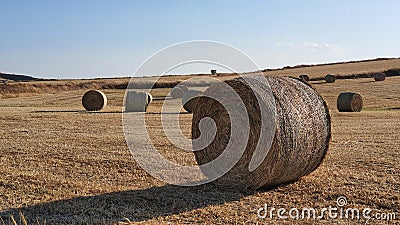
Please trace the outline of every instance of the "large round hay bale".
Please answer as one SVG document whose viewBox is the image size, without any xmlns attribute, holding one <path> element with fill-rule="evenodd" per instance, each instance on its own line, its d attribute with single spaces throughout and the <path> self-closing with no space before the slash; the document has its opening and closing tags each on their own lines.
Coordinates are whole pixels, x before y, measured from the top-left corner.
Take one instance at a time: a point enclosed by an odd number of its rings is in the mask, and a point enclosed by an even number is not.
<svg viewBox="0 0 400 225">
<path fill-rule="evenodd" d="M 386 77 L 386 74 L 384 73 L 374 73 L 373 76 L 375 81 L 384 81 Z"/>
<path fill-rule="evenodd" d="M 149 93 L 147 93 L 147 105 L 151 103 L 153 100 L 153 98 L 151 94 Z"/>
<path fill-rule="evenodd" d="M 190 113 L 192 113 L 194 108 L 195 108 L 198 103 L 199 96 L 203 93 L 202 91 L 194 90 L 188 90 L 184 95 L 182 99 L 182 105 L 185 110 Z"/>
<path fill-rule="evenodd" d="M 334 83 L 336 79 L 336 76 L 334 75 L 329 74 L 325 76 L 325 81 L 328 83 Z"/>
<path fill-rule="evenodd" d="M 127 91 L 125 99 L 125 112 L 146 112 L 147 107 L 149 103 L 149 98 L 150 94 L 145 92 L 139 91 L 130 90 L 128 91 Z"/>
<path fill-rule="evenodd" d="M 363 104 L 362 96 L 358 93 L 348 92 L 344 92 L 340 93 L 337 99 L 337 107 L 340 113 L 341 112 L 359 112 L 362 110 Z"/>
<path fill-rule="evenodd" d="M 299 79 L 305 82 L 309 82 L 310 79 L 308 75 L 304 74 L 303 74 L 299 76 Z"/>
<path fill-rule="evenodd" d="M 105 107 L 107 104 L 107 99 L 106 95 L 102 92 L 97 90 L 89 90 L 83 95 L 82 100 L 82 104 L 84 108 L 88 111 L 98 111 Z"/>
<path fill-rule="evenodd" d="M 175 86 L 175 87 L 171 89 L 170 94 L 171 97 L 174 98 L 182 98 L 184 94 L 184 90 L 181 88 L 177 86 Z"/>
<path fill-rule="evenodd" d="M 315 170 L 322 162 L 327 152 L 331 134 L 331 128 L 329 111 L 326 104 L 320 95 L 308 85 L 296 79 L 285 77 L 273 77 L 256 76 L 246 78 L 245 82 L 243 78 L 225 81 L 240 97 L 245 106 L 249 121 L 250 130 L 248 140 L 232 140 L 236 143 L 245 143 L 244 152 L 237 164 L 228 172 L 215 182 L 241 189 L 257 189 L 265 187 L 272 187 L 299 179 Z M 231 125 L 237 120 L 241 121 L 241 116 L 231 118 L 221 102 L 225 102 L 226 105 L 237 105 L 237 99 L 226 93 L 226 89 L 220 84 L 215 84 L 208 88 L 203 95 L 219 99 L 219 102 L 209 97 L 203 97 L 199 98 L 196 109 L 193 114 L 192 131 L 193 147 L 200 150 L 195 152 L 195 156 L 199 165 L 208 163 L 220 156 L 227 146 L 233 132 L 242 132 L 240 128 L 231 132 Z M 271 137 L 272 141 L 269 145 L 262 141 L 265 130 L 261 124 L 267 121 L 273 121 L 272 126 L 276 127 L 276 131 Z M 201 134 L 199 126 L 201 120 L 210 118 L 215 122 L 216 130 L 215 136 L 207 132 L 212 129 L 204 128 Z M 258 166 L 250 172 L 249 167 L 252 157 L 256 150 L 266 154 Z M 274 108 L 275 116 L 269 113 L 262 116 L 266 106 Z M 267 78 L 272 94 L 268 94 L 268 86 L 261 80 Z M 215 137 L 212 141 L 197 139 L 201 137 L 211 137 Z M 210 144 L 203 148 L 197 146 L 205 146 L 204 142 Z M 234 151 L 240 152 L 240 148 Z M 206 176 L 208 172 L 203 170 Z"/>
</svg>

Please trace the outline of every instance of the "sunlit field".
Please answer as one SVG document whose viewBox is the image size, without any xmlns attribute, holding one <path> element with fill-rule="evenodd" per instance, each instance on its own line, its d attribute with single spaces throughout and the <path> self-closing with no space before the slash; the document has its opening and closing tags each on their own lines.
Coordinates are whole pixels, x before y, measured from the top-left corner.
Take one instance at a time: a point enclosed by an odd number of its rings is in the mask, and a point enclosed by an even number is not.
<svg viewBox="0 0 400 225">
<path fill-rule="evenodd" d="M 166 184 L 147 174 L 134 160 L 126 144 L 122 127 L 122 108 L 125 89 L 115 88 L 102 89 L 108 98 L 108 106 L 99 112 L 87 113 L 82 106 L 81 99 L 86 90 L 99 87 L 96 82 L 119 84 L 127 82 L 129 78 L 92 80 L 93 86 L 78 86 L 88 80 L 60 81 L 36 81 L 31 84 L 70 84 L 72 88 L 56 88 L 42 89 L 38 86 L 36 91 L 19 93 L 3 93 L 0 97 L 0 215 L 5 224 L 12 223 L 11 216 L 19 223 L 23 224 L 20 213 L 31 224 L 128 224 L 132 223 L 155 224 L 314 224 L 363 224 L 367 222 L 360 214 L 360 219 L 340 218 L 279 219 L 276 211 L 262 219 L 258 214 L 267 212 L 259 209 L 266 206 L 285 209 L 311 207 L 319 210 L 330 206 L 337 207 L 337 198 L 344 197 L 347 201 L 343 208 L 371 209 L 371 216 L 386 215 L 382 220 L 372 218 L 367 224 L 398 224 L 400 220 L 400 77 L 387 77 L 385 81 L 375 82 L 373 78 L 351 79 L 338 79 L 334 84 L 321 81 L 310 81 L 311 85 L 320 93 L 328 105 L 332 119 L 332 138 L 327 156 L 319 168 L 309 175 L 295 182 L 267 190 L 243 191 L 211 184 L 194 187 L 182 187 Z M 174 105 L 181 102 L 165 97 L 171 88 L 160 88 L 152 90 L 154 98 L 147 111 L 146 121 L 155 145 L 163 156 L 180 163 L 196 164 L 193 154 L 179 152 L 162 134 L 160 113 L 163 101 L 174 101 Z M 400 59 L 392 60 L 307 67 L 265 72 L 265 75 L 288 76 L 307 74 L 312 78 L 322 77 L 329 73 L 340 75 L 383 71 L 387 69 L 400 67 Z M 336 108 L 336 97 L 343 91 L 359 92 L 365 101 L 363 111 L 356 113 L 341 113 Z M 182 132 L 190 138 L 192 114 L 181 112 L 180 117 Z M 176 82 L 189 77 L 170 76 L 162 79 L 166 82 Z M 222 75 L 221 79 L 231 79 L 236 75 Z"/>
</svg>

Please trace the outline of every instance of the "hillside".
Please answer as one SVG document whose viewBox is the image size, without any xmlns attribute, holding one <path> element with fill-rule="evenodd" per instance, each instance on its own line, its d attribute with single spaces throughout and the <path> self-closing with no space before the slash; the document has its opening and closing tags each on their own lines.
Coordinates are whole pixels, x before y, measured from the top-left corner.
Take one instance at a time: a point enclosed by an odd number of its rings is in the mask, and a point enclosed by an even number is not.
<svg viewBox="0 0 400 225">
<path fill-rule="evenodd" d="M 20 81 L 33 81 L 44 80 L 42 79 L 36 78 L 31 76 L 25 75 L 12 74 L 0 72 L 0 81 L 3 80 Z"/>
<path fill-rule="evenodd" d="M 17 81 L 19 82 L 0 82 L 0 96 L 7 97 L 13 97 L 21 95 L 28 95 L 44 93 L 53 93 L 61 91 L 97 89 L 125 89 L 131 78 L 108 78 L 64 80 L 48 80 L 35 78 L 30 76 L 0 73 L 0 79 Z M 360 74 L 366 77 L 373 77 L 370 73 L 387 71 L 387 70 L 400 68 L 400 58 L 395 59 L 382 59 L 368 60 L 356 62 L 346 62 L 317 65 L 303 65 L 279 69 L 267 70 L 262 70 L 264 75 L 279 76 L 290 76 L 297 77 L 302 74 L 307 74 L 313 81 L 323 80 L 326 74 L 333 74 L 341 78 L 361 78 Z M 205 74 L 195 74 L 191 75 L 177 75 L 165 76 L 160 78 L 150 77 L 139 77 L 134 79 L 135 88 L 147 88 L 152 84 L 155 79 L 158 79 L 156 85 L 152 88 L 170 88 L 187 79 L 195 77 L 197 81 L 193 81 L 191 85 L 196 86 L 204 86 L 209 85 L 209 80 L 203 79 L 206 77 L 213 77 L 222 80 L 232 79 L 238 76 L 237 74 L 219 74 L 215 75 Z M 400 70 L 396 70 L 395 73 L 388 73 L 387 76 L 400 75 Z M 22 83 L 19 81 L 26 81 Z"/>
</svg>

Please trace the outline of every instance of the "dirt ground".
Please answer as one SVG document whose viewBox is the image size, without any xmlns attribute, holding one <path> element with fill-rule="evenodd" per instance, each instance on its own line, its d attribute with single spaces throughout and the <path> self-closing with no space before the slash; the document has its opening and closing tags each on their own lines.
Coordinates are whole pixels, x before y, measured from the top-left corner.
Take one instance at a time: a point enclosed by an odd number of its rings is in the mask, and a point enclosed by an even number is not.
<svg viewBox="0 0 400 225">
<path fill-rule="evenodd" d="M 122 105 L 124 90 L 105 90 L 109 101 L 105 110 L 95 113 L 86 113 L 81 105 L 81 97 L 85 90 L 51 93 L 0 99 L 0 215 L 5 224 L 9 224 L 11 214 L 19 224 L 24 217 L 32 223 L 61 224 L 126 224 L 130 223 L 157 224 L 163 223 L 176 224 L 375 224 L 400 224 L 400 83 L 400 77 L 390 77 L 382 82 L 375 82 L 371 79 L 338 80 L 334 83 L 316 82 L 312 84 L 328 103 L 332 119 L 332 139 L 327 157 L 317 170 L 296 182 L 269 190 L 241 192 L 227 188 L 216 187 L 212 184 L 198 187 L 181 187 L 168 185 L 150 176 L 135 162 L 125 142 L 122 126 Z M 365 220 L 360 214 L 360 220 L 343 218 L 301 219 L 279 219 L 276 210 L 271 218 L 259 218 L 256 211 L 265 206 L 285 209 L 311 207 L 320 210 L 329 206 L 338 207 L 337 202 L 338 197 L 346 197 L 347 203 L 343 208 L 358 208 L 361 214 L 364 208 L 371 208 L 371 216 L 379 217 L 385 214 L 387 218 L 394 214 L 395 218 Z M 156 145 L 163 155 L 180 162 L 193 163 L 194 157 L 189 153 L 176 154 L 176 149 L 158 132 L 162 129 L 160 119 L 161 98 L 157 98 L 150 106 L 146 118 L 152 135 L 157 138 Z M 357 113 L 339 113 L 336 108 L 336 98 L 341 91 L 360 92 L 364 99 L 364 111 Z M 191 114 L 184 113 L 180 117 L 183 134 L 190 135 Z M 153 94 L 160 97 L 169 89 L 156 89 Z"/>
</svg>

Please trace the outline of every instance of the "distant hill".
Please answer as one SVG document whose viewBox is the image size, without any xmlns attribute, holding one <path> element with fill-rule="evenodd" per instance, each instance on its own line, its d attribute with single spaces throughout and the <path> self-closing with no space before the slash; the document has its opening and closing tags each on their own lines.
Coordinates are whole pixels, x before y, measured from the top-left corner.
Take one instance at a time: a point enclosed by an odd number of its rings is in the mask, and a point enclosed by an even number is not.
<svg viewBox="0 0 400 225">
<path fill-rule="evenodd" d="M 0 72 L 0 80 L 5 80 L 22 81 L 35 81 L 42 80 L 44 79 L 36 78 L 31 76 L 23 75 L 12 74 L 4 73 Z"/>
<path fill-rule="evenodd" d="M 281 68 L 271 69 L 265 69 L 261 71 L 263 72 L 276 71 L 283 70 L 300 68 L 315 67 L 322 66 L 337 65 L 350 64 L 359 63 L 372 62 L 383 61 L 387 60 L 400 59 L 400 58 L 376 58 L 374 59 L 356 60 L 352 61 L 336 62 L 330 63 L 312 64 L 306 64 L 291 66 L 286 66 Z"/>
<path fill-rule="evenodd" d="M 130 77 L 120 78 L 76 79 L 41 79 L 30 76 L 0 73 L 0 98 L 3 96 L 18 96 L 21 94 L 35 94 L 50 93 L 62 91 L 84 90 L 93 89 L 126 89 L 130 81 Z M 367 60 L 356 62 L 332 63 L 331 64 L 299 66 L 283 69 L 267 71 L 263 72 L 264 75 L 271 76 L 285 76 L 298 77 L 303 74 L 307 74 L 313 82 L 312 84 L 324 83 L 325 75 L 330 74 L 335 75 L 337 79 L 345 79 L 372 78 L 374 73 L 379 72 L 385 73 L 387 77 L 400 76 L 400 57 L 393 59 L 381 59 Z M 183 81 L 190 78 L 196 78 L 190 86 L 206 86 L 210 84 L 210 79 L 203 79 L 202 76 L 217 76 L 222 80 L 237 78 L 240 75 L 233 73 L 229 74 L 218 75 L 201 74 L 166 76 L 160 77 L 152 88 L 171 88 Z M 153 85 L 154 77 L 137 77 L 130 87 L 139 89 L 148 88 Z M 8 81 L 18 81 L 16 82 L 6 82 Z"/>
</svg>

